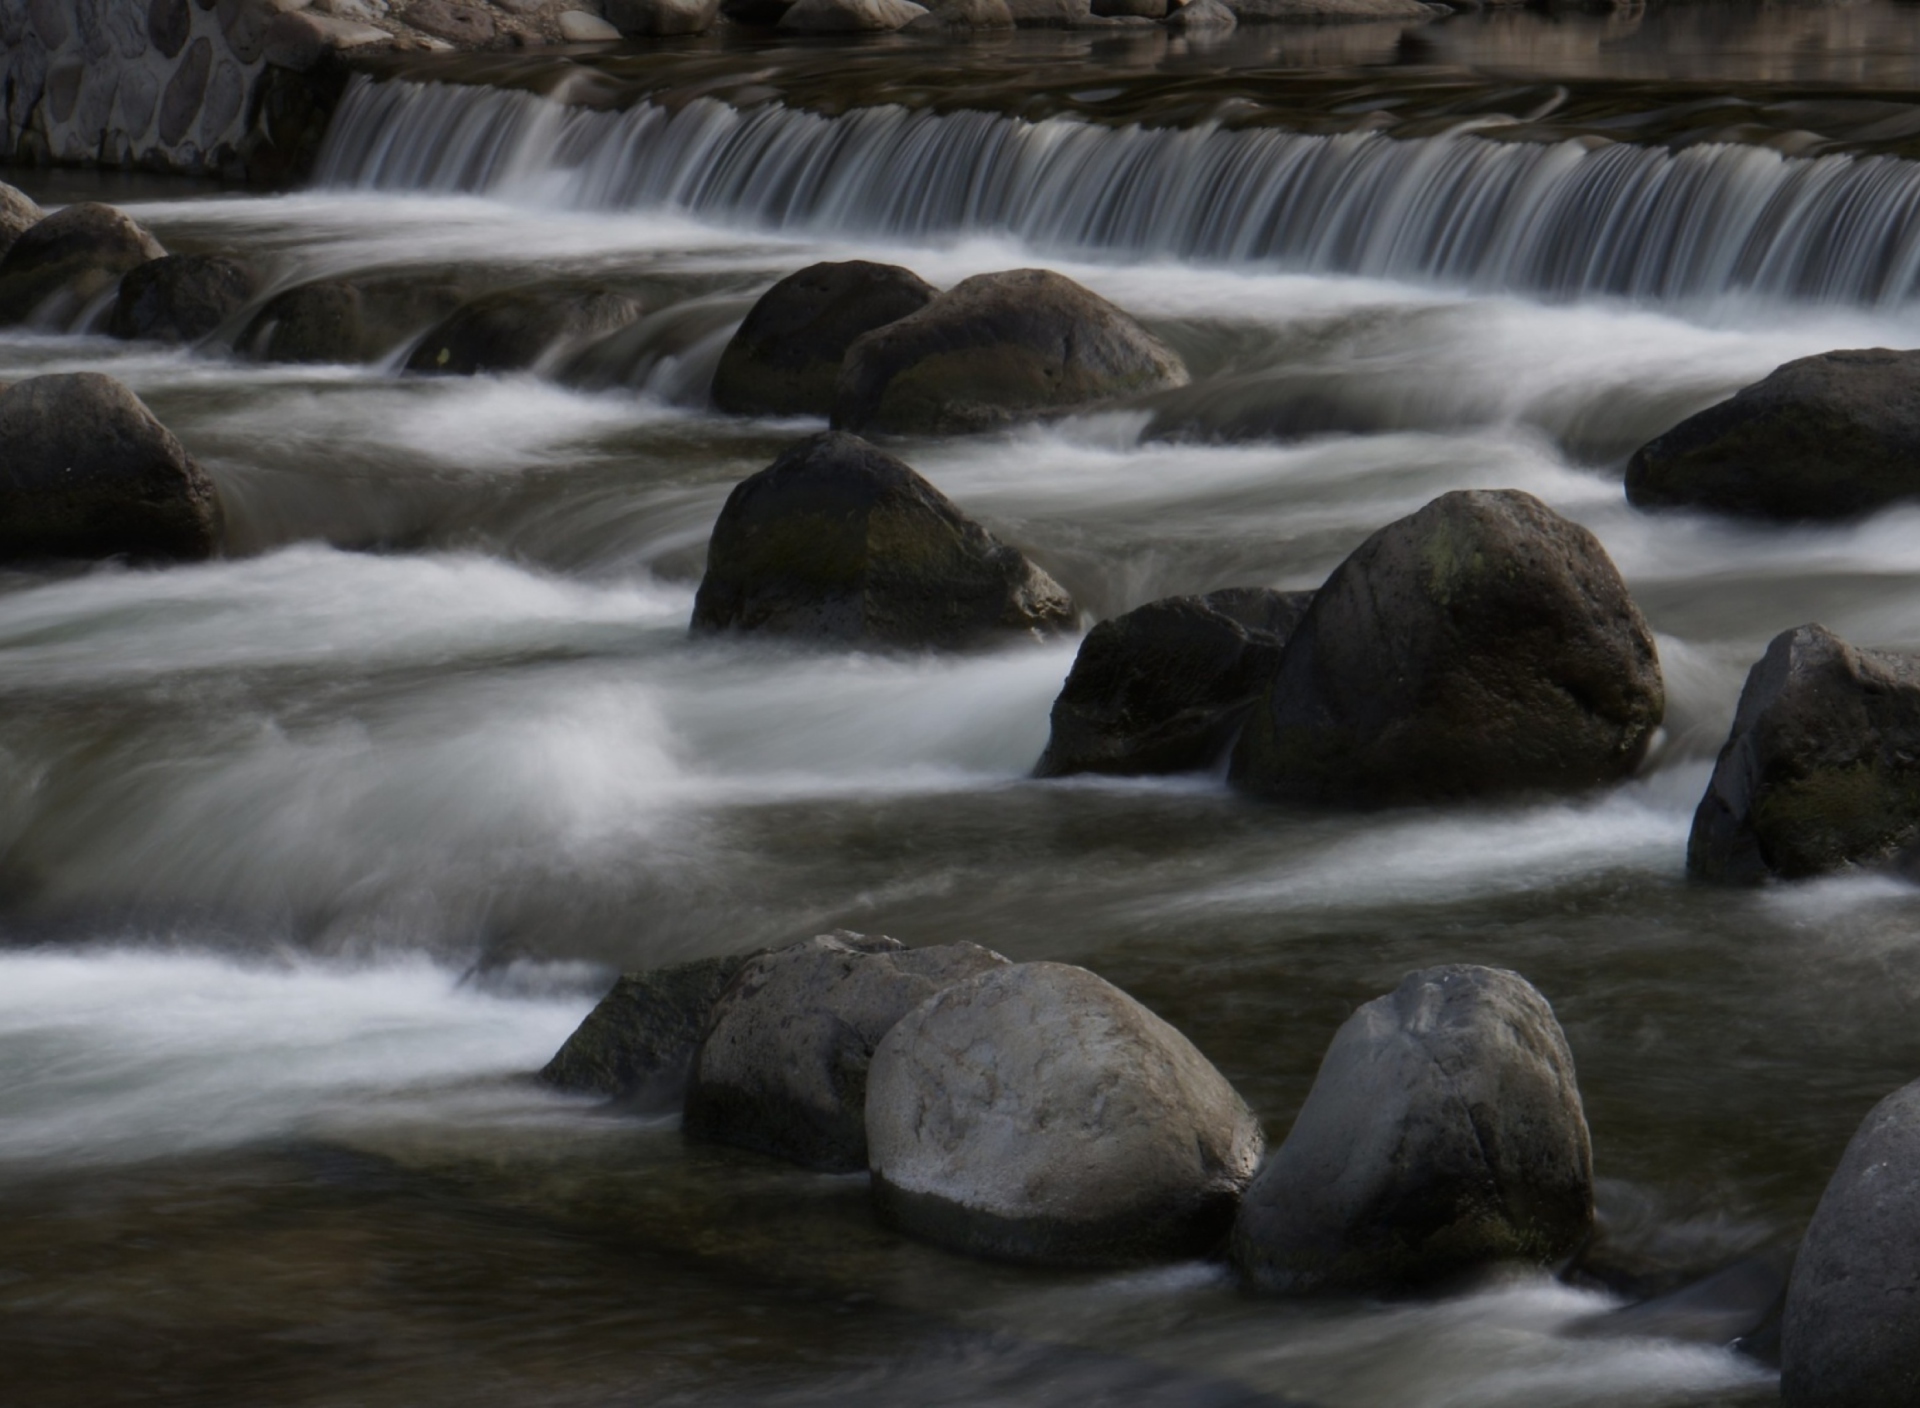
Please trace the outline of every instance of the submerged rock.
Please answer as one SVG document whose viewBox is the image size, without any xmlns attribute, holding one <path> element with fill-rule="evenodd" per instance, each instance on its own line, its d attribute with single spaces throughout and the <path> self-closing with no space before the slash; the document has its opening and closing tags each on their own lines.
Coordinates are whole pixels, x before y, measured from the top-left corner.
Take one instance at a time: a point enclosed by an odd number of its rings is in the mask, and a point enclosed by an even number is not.
<svg viewBox="0 0 1920 1408">
<path fill-rule="evenodd" d="M 890 938 L 841 931 L 750 958 L 716 1004 L 694 1064 L 686 1101 L 685 1130 L 692 1135 L 784 1157 L 806 1166 L 831 1171 L 854 1171 L 867 1165 L 866 1106 L 868 1070 L 875 1048 L 902 1016 L 949 984 L 1007 963 L 999 954 L 969 943 L 910 950 Z"/>
<path fill-rule="evenodd" d="M 178 344 L 199 342 L 241 310 L 257 294 L 259 279 L 254 269 L 244 261 L 217 255 L 171 255 L 139 265 L 122 277 L 108 327 L 111 336 Z"/>
<path fill-rule="evenodd" d="M 472 299 L 426 333 L 407 358 L 406 369 L 411 372 L 468 375 L 522 370 L 535 366 L 547 355 L 615 331 L 639 319 L 642 309 L 634 300 L 600 287 L 572 288 L 550 286 L 499 290 Z"/>
<path fill-rule="evenodd" d="M 1781 1332 L 1781 1391 L 1785 1408 L 1907 1408 L 1920 1401 L 1920 1180 L 1920 1081 L 1883 1098 L 1859 1127 L 1818 1204 L 1790 1278 Z"/>
<path fill-rule="evenodd" d="M 1154 774 L 1206 768 L 1222 756 L 1277 669 L 1285 641 L 1306 611 L 1312 594 L 1232 588 L 1206 595 L 1162 599 L 1096 625 L 1083 641 L 1071 671 L 1052 709 L 1050 739 L 1034 773 L 1043 778 L 1079 773 Z"/>
<path fill-rule="evenodd" d="M 780 280 L 757 301 L 724 351 L 713 380 L 712 397 L 716 409 L 740 415 L 828 415 L 845 353 L 858 336 L 923 308 L 939 291 L 906 268 L 861 261 L 814 264 Z"/>
<path fill-rule="evenodd" d="M 1688 848 L 1688 870 L 1704 879 L 1752 884 L 1770 876 L 1802 878 L 1846 867 L 1896 861 L 1920 839 L 1920 658 L 1858 650 L 1816 624 L 1777 635 L 1748 675 L 1730 733 L 1693 821 Z"/>
<path fill-rule="evenodd" d="M 905 647 L 956 646 L 995 632 L 1052 630 L 1072 626 L 1075 611 L 1065 591 L 1017 551 L 1000 543 L 909 467 L 854 436 L 831 431 L 799 441 L 765 469 L 734 487 L 715 525 L 691 623 L 695 631 L 744 630 Z"/>
<path fill-rule="evenodd" d="M 721 8 L 720 0 L 603 0 L 602 8 L 606 19 L 622 34 L 633 36 L 660 36 L 703 33 L 715 23 Z"/>
<path fill-rule="evenodd" d="M 8 559 L 55 557 L 81 558 L 198 559 L 212 555 L 219 547 L 222 519 L 218 494 L 208 476 L 124 384 L 97 373 L 77 373 L 30 378 L 0 392 L 0 557 Z"/>
<path fill-rule="evenodd" d="M 1593 1214 L 1590 1142 L 1570 1053 L 1549 1003 L 1531 984 L 1512 972 L 1459 964 L 1412 973 L 1394 992 L 1361 1006 L 1336 1034 L 1291 1131 L 1246 1192 L 1232 1235 L 1233 1259 L 1250 1285 L 1275 1293 L 1390 1292 L 1414 1289 L 1490 1263 L 1513 1260 L 1553 1266 L 1576 1253 L 1591 1231 Z"/>
<path fill-rule="evenodd" d="M 1004 967 L 953 985 L 908 1013 L 878 1046 L 868 1081 L 866 1122 L 876 1207 L 894 1226 L 957 1250 L 1019 1261 L 1069 1265 L 1111 1264 L 1204 1253 L 1222 1237 L 1264 1147 L 1259 1125 L 1230 1084 L 1180 1033 L 1114 986 L 1083 969 L 1053 962 Z"/>
<path fill-rule="evenodd" d="M 52 300 L 63 299 L 68 312 L 75 313 L 110 290 L 121 275 L 146 262 L 163 257 L 166 251 L 152 235 L 117 208 L 99 203 L 74 204 L 42 219 L 19 234 L 0 261 L 0 324 L 25 320 Z"/>
<path fill-rule="evenodd" d="M 46 212 L 22 192 L 10 185 L 0 182 L 0 259 L 25 231 L 46 218 Z"/>
<path fill-rule="evenodd" d="M 289 289 L 272 298 L 251 322 L 238 343 L 244 351 L 268 361 L 304 364 L 372 362 L 388 355 L 426 328 L 449 316 L 462 303 L 465 292 L 452 282 L 414 279 L 320 280 Z"/>
<path fill-rule="evenodd" d="M 623 975 L 540 1073 L 542 1080 L 564 1090 L 603 1095 L 642 1110 L 677 1109 L 686 1089 L 693 1059 L 716 1002 L 747 961 L 745 956 L 725 956 Z"/>
<path fill-rule="evenodd" d="M 889 32 L 900 28 L 927 13 L 926 8 L 909 0 L 797 0 L 778 18 L 777 27 L 783 30 L 806 33 Z"/>
<path fill-rule="evenodd" d="M 848 351 L 834 401 L 831 423 L 839 429 L 901 433 L 972 431 L 1185 383 L 1188 375 L 1180 359 L 1122 310 L 1065 277 L 1047 270 L 1027 269 L 974 276 L 941 294 L 918 311 L 858 338 Z"/>
<path fill-rule="evenodd" d="M 1230 777 L 1248 791 L 1286 800 L 1361 805 L 1471 797 L 1534 789 L 1575 790 L 1617 781 L 1634 771 L 1664 713 L 1664 692 L 1652 633 L 1594 535 L 1519 491 L 1455 491 L 1375 533 L 1334 571 L 1290 639 L 1270 688 L 1251 715 L 1233 755 Z"/>
<path fill-rule="evenodd" d="M 1636 451 L 1629 464 L 1625 486 L 1630 503 L 1645 508 L 1686 506 L 1774 519 L 1834 519 L 1866 514 L 1900 500 L 1920 497 L 1920 351 L 1867 350 L 1834 351 L 1786 363 L 1761 381 L 1682 422 Z"/>
</svg>

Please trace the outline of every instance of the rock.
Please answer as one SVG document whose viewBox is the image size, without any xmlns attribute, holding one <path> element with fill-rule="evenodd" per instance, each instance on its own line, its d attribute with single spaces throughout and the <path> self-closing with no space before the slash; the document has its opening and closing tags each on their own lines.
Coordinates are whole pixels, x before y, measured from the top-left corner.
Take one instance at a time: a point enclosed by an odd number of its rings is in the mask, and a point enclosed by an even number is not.
<svg viewBox="0 0 1920 1408">
<path fill-rule="evenodd" d="M 1869 1114 L 1851 1140 L 1816 1209 L 1790 1278 L 1782 1327 L 1781 1391 L 1785 1408 L 1907 1408 L 1920 1401 L 1920 1211 L 1920 1081 L 1887 1095 Z"/>
<path fill-rule="evenodd" d="M 893 939 L 841 931 L 750 958 L 717 1003 L 697 1054 L 687 1094 L 684 1127 L 690 1135 L 774 1154 L 814 1168 L 847 1173 L 867 1166 L 865 1112 L 868 1067 L 877 1044 L 904 1015 L 947 985 L 1008 962 L 990 950 L 964 943 L 909 950 Z"/>
<path fill-rule="evenodd" d="M 1277 669 L 1284 642 L 1307 608 L 1312 594 L 1240 589 L 1156 601 L 1096 626 L 1084 640 L 1052 712 L 1051 736 L 1034 775 L 1053 778 L 1076 773 L 1151 774 L 1203 769 L 1222 757 Z"/>
<path fill-rule="evenodd" d="M 1073 605 L 1064 590 L 1017 551 L 1000 543 L 909 467 L 854 436 L 831 431 L 799 441 L 767 468 L 734 487 L 715 525 L 691 623 L 695 631 L 757 631 L 908 648 L 961 645 L 994 632 L 1064 630 L 1076 620 Z"/>
<path fill-rule="evenodd" d="M 1165 18 L 1167 13 L 1167 0 L 1091 0 L 1090 10 L 1093 15 L 1104 18 L 1131 17 L 1159 20 Z"/>
<path fill-rule="evenodd" d="M 1642 508 L 1693 507 L 1771 519 L 1832 519 L 1856 516 L 1920 495 L 1920 352 L 1873 349 L 1831 352 L 1790 362 L 1730 398 L 1680 423 L 1635 452 L 1626 471 L 1628 501 Z"/>
<path fill-rule="evenodd" d="M 1267 695 L 1256 705 L 1234 751 L 1229 777 L 1256 794 L 1303 802 L 1370 805 L 1600 786 L 1632 774 L 1664 712 L 1664 693 L 1653 637 L 1608 556 L 1592 534 L 1519 491 L 1456 491 L 1375 533 L 1335 570 L 1292 635 Z"/>
<path fill-rule="evenodd" d="M 939 292 L 908 269 L 863 261 L 814 264 L 780 280 L 756 302 L 723 352 L 713 380 L 712 397 L 717 409 L 739 415 L 828 415 L 845 353 L 858 336 L 921 309 Z"/>
<path fill-rule="evenodd" d="M 239 311 L 255 296 L 259 279 L 250 265 L 236 259 L 211 255 L 171 255 L 138 266 L 123 276 L 107 330 L 114 337 L 176 343 L 198 342 Z"/>
<path fill-rule="evenodd" d="M 575 43 L 604 42 L 618 40 L 621 36 L 619 29 L 600 17 L 578 10 L 570 10 L 561 13 L 557 18 L 556 23 L 562 40 Z"/>
<path fill-rule="evenodd" d="M 297 72 L 304 72 L 313 68 L 327 55 L 337 50 L 354 49 L 391 42 L 394 36 L 379 27 L 349 19 L 331 17 L 300 10 L 279 14 L 266 26 L 261 43 L 262 52 L 268 64 Z"/>
<path fill-rule="evenodd" d="M 812 33 L 886 32 L 896 30 L 927 13 L 926 8 L 907 0 L 797 0 L 778 18 L 777 27 L 786 31 Z"/>
<path fill-rule="evenodd" d="M 108 290 L 121 275 L 142 263 L 162 257 L 166 251 L 151 234 L 116 208 L 95 202 L 71 205 L 36 223 L 17 236 L 0 262 L 0 324 L 21 322 L 57 298 L 63 300 L 69 313 L 76 313 Z"/>
<path fill-rule="evenodd" d="M 878 1046 L 868 1082 L 866 1120 L 876 1208 L 891 1225 L 957 1250 L 1019 1261 L 1074 1265 L 1111 1264 L 1205 1253 L 1223 1236 L 1264 1148 L 1258 1123 L 1226 1079 L 1180 1033 L 1121 991 L 1083 968 L 1034 962 L 992 971 L 952 985 L 905 1016 Z"/>
<path fill-rule="evenodd" d="M 742 955 L 694 961 L 622 976 L 539 1074 L 542 1080 L 564 1090 L 603 1095 L 648 1112 L 680 1106 L 701 1036 L 717 1001 L 747 961 Z"/>
<path fill-rule="evenodd" d="M 1078 27 L 1091 17 L 1090 0 L 1007 0 L 1016 25 L 1020 27 L 1068 28 Z"/>
<path fill-rule="evenodd" d="M 456 0 L 414 0 L 400 16 L 410 27 L 461 46 L 483 45 L 495 37 L 496 25 L 492 16 L 480 6 L 460 3 Z"/>
<path fill-rule="evenodd" d="M 1549 1003 L 1527 981 L 1509 971 L 1455 964 L 1412 973 L 1392 993 L 1361 1006 L 1336 1034 L 1291 1131 L 1246 1191 L 1233 1231 L 1232 1254 L 1245 1279 L 1257 1289 L 1283 1293 L 1381 1293 L 1415 1289 L 1500 1260 L 1555 1265 L 1575 1254 L 1591 1232 L 1593 1214 L 1590 1142 L 1570 1053 Z"/>
<path fill-rule="evenodd" d="M 733 23 L 751 27 L 773 27 L 791 4 L 791 0 L 721 0 L 720 13 Z"/>
<path fill-rule="evenodd" d="M 1423 4 L 1418 0 L 1225 0 L 1241 23 L 1298 21 L 1317 22 L 1401 20 L 1406 21 L 1429 21 L 1447 12 L 1444 6 Z"/>
<path fill-rule="evenodd" d="M 21 234 L 46 218 L 46 212 L 22 192 L 11 186 L 0 182 L 0 260 L 10 250 Z"/>
<path fill-rule="evenodd" d="M 720 0 L 604 0 L 605 17 L 622 35 L 659 36 L 702 33 L 713 25 L 720 11 Z"/>
<path fill-rule="evenodd" d="M 0 392 L 0 557 L 11 559 L 58 557 L 99 558 L 124 555 L 138 559 L 202 559 L 218 551 L 222 524 L 220 503 L 214 485 L 174 438 L 124 384 L 95 372 L 31 377 Z"/>
<path fill-rule="evenodd" d="M 411 277 L 360 281 L 321 280 L 288 289 L 272 298 L 250 323 L 237 344 L 242 350 L 268 361 L 299 363 L 357 363 L 379 360 L 421 335 L 421 329 L 446 319 L 467 299 L 458 284 Z"/>
<path fill-rule="evenodd" d="M 536 287 L 495 291 L 472 300 L 428 332 L 411 353 L 406 364 L 407 371 L 461 375 L 520 370 L 535 366 L 546 356 L 624 327 L 639 318 L 642 308 L 633 300 L 605 289 Z"/>
<path fill-rule="evenodd" d="M 1220 0 L 1191 0 L 1171 11 L 1165 23 L 1171 28 L 1182 30 L 1223 32 L 1234 28 L 1238 25 L 1233 10 Z"/>
<path fill-rule="evenodd" d="M 906 433 L 971 431 L 1186 383 L 1182 361 L 1123 311 L 1070 280 L 1046 270 L 1028 269 L 974 276 L 935 298 L 920 310 L 857 338 L 847 353 L 833 405 L 832 423 L 836 429 Z"/>
<path fill-rule="evenodd" d="M 907 28 L 915 31 L 960 29 L 967 30 L 992 30 L 1012 28 L 1015 22 L 1008 0 L 940 0 L 925 15 L 912 21 Z"/>
<path fill-rule="evenodd" d="M 1920 658 L 1858 650 L 1816 624 L 1777 635 L 1748 675 L 1729 736 L 1695 816 L 1688 846 L 1688 870 L 1703 879 L 1753 884 L 1769 877 L 1802 878 L 1846 867 L 1892 862 L 1909 854 L 1920 835 Z"/>
</svg>

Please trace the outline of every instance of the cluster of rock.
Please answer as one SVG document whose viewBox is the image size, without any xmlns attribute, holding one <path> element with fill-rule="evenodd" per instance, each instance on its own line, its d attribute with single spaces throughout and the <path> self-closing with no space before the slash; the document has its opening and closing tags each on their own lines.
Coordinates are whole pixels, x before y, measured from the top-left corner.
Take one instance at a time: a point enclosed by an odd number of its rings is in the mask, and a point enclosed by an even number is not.
<svg viewBox="0 0 1920 1408">
<path fill-rule="evenodd" d="M 1547 1001 L 1514 973 L 1454 966 L 1411 974 L 1397 991 L 1364 1006 L 1340 1031 L 1290 1136 L 1263 1168 L 1264 1134 L 1245 1102 L 1185 1036 L 1087 969 L 1056 963 L 1015 963 L 971 943 L 908 950 L 893 939 L 839 932 L 741 958 L 710 960 L 623 977 L 541 1074 L 550 1083 L 653 1113 L 682 1108 L 685 1133 L 832 1172 L 868 1172 L 877 1215 L 897 1228 L 954 1250 L 1040 1265 L 1107 1265 L 1211 1253 L 1227 1242 L 1249 1285 L 1278 1292 L 1411 1290 L 1499 1261 L 1560 1266 L 1580 1248 L 1592 1227 L 1591 1153 L 1570 1055 Z"/>
</svg>

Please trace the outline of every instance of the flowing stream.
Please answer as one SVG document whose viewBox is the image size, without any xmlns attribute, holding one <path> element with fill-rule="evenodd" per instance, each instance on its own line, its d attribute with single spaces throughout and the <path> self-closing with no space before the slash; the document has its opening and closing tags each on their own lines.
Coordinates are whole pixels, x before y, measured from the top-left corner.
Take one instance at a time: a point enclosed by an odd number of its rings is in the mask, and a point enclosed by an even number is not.
<svg viewBox="0 0 1920 1408">
<path fill-rule="evenodd" d="M 264 261 L 276 287 L 347 272 L 472 288 L 585 276 L 631 293 L 649 310 L 638 326 L 538 374 L 435 380 L 374 366 L 271 366 L 231 352 L 236 326 L 194 351 L 110 341 L 79 321 L 0 335 L 0 379 L 92 368 L 127 380 L 214 475 L 228 509 L 230 554 L 204 566 L 0 575 L 0 1363 L 25 1404 L 1289 1404 L 1333 1408 L 1656 1408 L 1773 1402 L 1773 1371 L 1714 1338 L 1617 1314 L 1632 1299 L 1794 1244 L 1845 1141 L 1870 1104 L 1920 1071 L 1920 896 L 1881 878 L 1712 893 L 1684 881 L 1686 830 L 1748 666 L 1778 630 L 1817 619 L 1859 644 L 1920 649 L 1920 508 L 1840 526 L 1787 529 L 1628 509 L 1620 471 L 1635 445 L 1796 355 L 1920 341 L 1920 167 L 1888 150 L 1506 139 L 1489 130 L 1300 132 L 1215 119 L 1151 124 L 888 104 L 834 113 L 700 97 L 598 106 L 412 74 L 351 92 L 311 187 L 269 196 L 63 176 L 32 185 L 45 200 L 116 199 L 178 251 L 233 248 Z M 1312 588 L 1370 531 L 1453 487 L 1525 488 L 1598 533 L 1656 628 L 1671 703 L 1643 775 L 1595 798 L 1349 816 L 1249 804 L 1216 779 L 1029 781 L 1073 642 L 943 656 L 836 653 L 686 634 L 709 527 L 729 488 L 813 425 L 723 418 L 703 398 L 718 351 L 761 289 L 806 262 L 854 257 L 905 263 L 940 286 L 981 271 L 1045 262 L 1137 313 L 1189 360 L 1194 386 L 1132 406 L 977 438 L 901 443 L 901 456 L 1070 588 L 1092 621 L 1166 594 L 1242 584 Z M 785 941 L 836 926 L 1088 964 L 1188 1032 L 1282 1138 L 1338 1022 L 1416 966 L 1469 960 L 1519 969 L 1549 995 L 1568 1030 L 1593 1128 L 1609 1286 L 1516 1275 L 1427 1302 L 1286 1304 L 1243 1298 L 1216 1264 L 1076 1276 L 973 1263 L 881 1233 L 858 1180 L 808 1175 L 548 1093 L 529 1080 L 619 970 Z"/>
</svg>

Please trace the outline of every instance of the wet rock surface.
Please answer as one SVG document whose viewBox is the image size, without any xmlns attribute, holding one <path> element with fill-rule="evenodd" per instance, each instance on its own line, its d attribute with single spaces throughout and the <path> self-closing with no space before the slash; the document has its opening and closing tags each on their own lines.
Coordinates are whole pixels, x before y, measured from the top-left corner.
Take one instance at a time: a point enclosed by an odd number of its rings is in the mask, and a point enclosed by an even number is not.
<svg viewBox="0 0 1920 1408">
<path fill-rule="evenodd" d="M 655 36 L 702 33 L 713 25 L 720 11 L 720 0 L 604 0 L 602 9 L 606 20 L 622 35 Z"/>
<path fill-rule="evenodd" d="M 0 262 L 0 323 L 19 322 L 47 308 L 56 308 L 69 318 L 110 290 L 121 275 L 141 264 L 161 257 L 167 252 L 150 233 L 114 206 L 88 202 L 68 206 L 19 233 Z"/>
<path fill-rule="evenodd" d="M 796 0 L 779 18 L 777 27 L 785 31 L 816 34 L 843 34 L 897 30 L 928 13 L 924 7 L 907 0 Z"/>
<path fill-rule="evenodd" d="M 309 364 L 370 362 L 392 354 L 427 327 L 452 315 L 467 296 L 457 281 L 414 278 L 378 278 L 361 280 L 325 279 L 297 286 L 274 296 L 249 323 L 238 342 L 239 350 L 267 361 Z"/>
<path fill-rule="evenodd" d="M 257 292 L 260 280 L 254 268 L 243 260 L 217 255 L 171 255 L 137 266 L 122 277 L 107 329 L 115 337 L 179 344 L 199 342 L 241 311 Z"/>
<path fill-rule="evenodd" d="M 678 1109 L 685 1092 L 694 1058 L 715 1004 L 748 960 L 742 956 L 724 956 L 622 975 L 540 1074 L 543 1080 L 563 1090 L 603 1095 L 642 1112 Z"/>
<path fill-rule="evenodd" d="M 46 212 L 36 203 L 16 188 L 0 182 L 0 260 L 10 250 L 21 234 L 46 217 Z"/>
<path fill-rule="evenodd" d="M 500 290 L 475 298 L 429 331 L 409 355 L 405 368 L 410 372 L 464 375 L 525 370 L 547 358 L 633 323 L 641 314 L 640 304 L 621 294 L 598 287 L 574 288 L 535 287 Z"/>
</svg>

